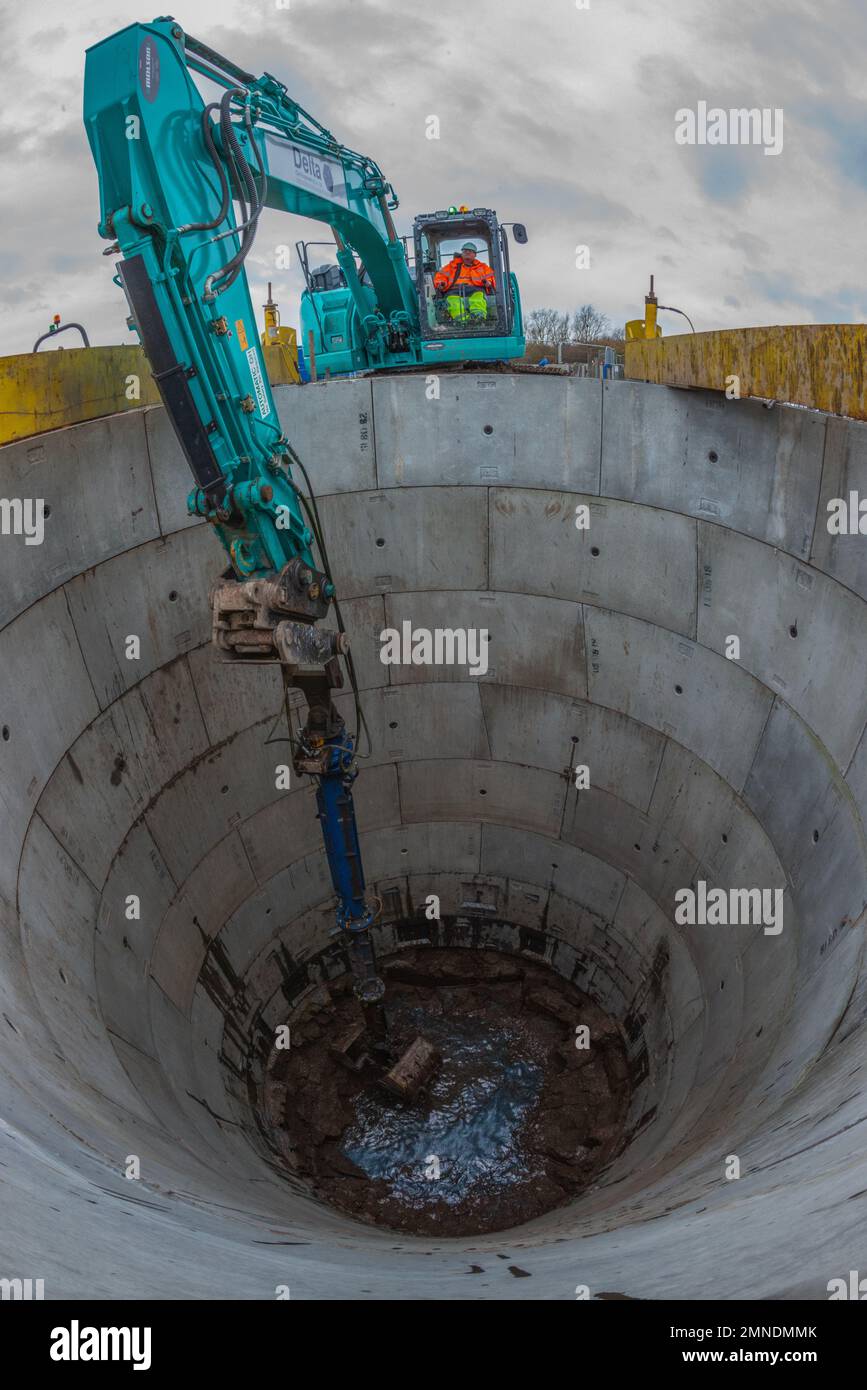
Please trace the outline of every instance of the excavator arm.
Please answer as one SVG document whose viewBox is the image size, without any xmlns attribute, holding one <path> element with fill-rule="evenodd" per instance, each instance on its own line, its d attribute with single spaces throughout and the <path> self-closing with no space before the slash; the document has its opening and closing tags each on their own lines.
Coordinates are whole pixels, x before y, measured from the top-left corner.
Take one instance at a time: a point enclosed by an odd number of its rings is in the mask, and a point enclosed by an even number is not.
<svg viewBox="0 0 867 1390">
<path fill-rule="evenodd" d="M 309 706 L 293 759 L 295 770 L 316 779 L 318 812 L 337 902 L 337 930 L 348 933 L 356 990 L 376 1031 L 382 1033 L 381 993 L 369 931 L 376 913 L 367 899 L 352 794 L 357 771 L 355 741 L 335 705 L 333 692 L 342 685 L 341 656 L 358 693 L 311 488 L 306 498 L 293 477 L 293 465 L 303 469 L 280 425 L 260 348 L 244 265 L 264 205 L 329 220 L 344 246 L 345 272 L 374 344 L 398 341 L 412 318 L 412 287 L 390 217 L 390 189 L 373 162 L 344 148 L 288 98 L 282 85 L 270 76 L 255 79 L 189 36 L 170 17 L 130 26 L 88 50 L 83 115 L 100 182 L 100 234 L 113 243 L 104 254 L 119 254 L 118 277 L 152 372 L 194 480 L 187 507 L 213 525 L 227 553 L 229 567 L 212 591 L 214 642 L 227 659 L 279 661 L 286 686 L 301 689 Z M 375 296 L 356 280 L 351 247 L 359 251 L 375 276 Z M 214 82 L 220 95 L 206 103 L 193 80 L 191 69 Z M 338 631 L 322 626 L 333 606 Z"/>
</svg>

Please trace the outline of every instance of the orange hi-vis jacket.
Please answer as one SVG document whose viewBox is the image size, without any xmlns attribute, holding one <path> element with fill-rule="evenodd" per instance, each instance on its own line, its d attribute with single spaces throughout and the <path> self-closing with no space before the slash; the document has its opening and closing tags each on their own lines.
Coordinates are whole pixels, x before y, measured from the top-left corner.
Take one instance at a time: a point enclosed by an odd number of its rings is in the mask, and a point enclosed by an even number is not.
<svg viewBox="0 0 867 1390">
<path fill-rule="evenodd" d="M 456 255 L 449 263 L 434 275 L 434 287 L 448 292 L 459 284 L 471 285 L 476 290 L 488 289 L 492 292 L 495 286 L 494 274 L 490 266 L 478 260 L 468 266 L 464 264 L 460 255 Z"/>
</svg>

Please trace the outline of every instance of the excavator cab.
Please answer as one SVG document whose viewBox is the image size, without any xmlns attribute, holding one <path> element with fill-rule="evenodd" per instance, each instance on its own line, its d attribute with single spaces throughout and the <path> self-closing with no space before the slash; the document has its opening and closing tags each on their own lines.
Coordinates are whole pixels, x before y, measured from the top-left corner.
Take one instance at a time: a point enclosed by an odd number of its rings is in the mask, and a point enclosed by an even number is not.
<svg viewBox="0 0 867 1390">
<path fill-rule="evenodd" d="M 415 273 L 418 294 L 422 360 L 434 361 L 479 360 L 500 360 L 523 356 L 524 342 L 518 286 L 510 267 L 507 234 L 493 210 L 461 206 L 417 216 L 414 225 Z M 461 283 L 456 272 L 442 294 L 434 280 L 440 272 L 446 271 L 468 242 L 476 247 L 476 261 L 491 268 L 494 288 Z M 523 224 L 514 224 L 514 239 L 521 245 L 528 240 Z"/>
<path fill-rule="evenodd" d="M 371 325 L 377 325 L 380 307 L 376 287 L 359 254 L 353 253 L 357 286 L 354 296 L 342 268 L 333 262 L 311 267 L 310 249 L 334 243 L 298 242 L 296 246 L 305 284 L 301 299 L 301 344 L 314 376 L 340 376 L 368 370 L 386 370 L 458 362 L 504 361 L 524 356 L 525 347 L 518 282 L 510 267 L 507 230 L 491 209 L 454 207 L 416 217 L 411 246 L 406 236 L 398 263 L 406 278 L 406 336 L 377 361 L 371 357 L 367 335 Z M 456 282 L 445 295 L 437 295 L 434 277 L 448 266 L 467 241 L 477 246 L 477 260 L 490 268 L 494 284 L 490 293 Z M 515 242 L 524 245 L 528 238 L 523 224 L 514 223 L 511 228 Z"/>
</svg>

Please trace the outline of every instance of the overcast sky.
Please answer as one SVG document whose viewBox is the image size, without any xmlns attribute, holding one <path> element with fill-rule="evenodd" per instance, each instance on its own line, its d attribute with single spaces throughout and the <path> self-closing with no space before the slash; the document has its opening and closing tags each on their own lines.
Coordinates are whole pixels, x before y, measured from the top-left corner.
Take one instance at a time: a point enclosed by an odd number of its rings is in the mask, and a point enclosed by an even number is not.
<svg viewBox="0 0 867 1390">
<path fill-rule="evenodd" d="M 398 230 L 409 231 L 414 214 L 457 203 L 495 207 L 502 219 L 525 221 L 531 241 L 512 253 L 526 309 L 547 305 L 570 310 L 589 300 L 616 324 L 641 315 L 648 276 L 654 271 L 660 301 L 686 309 L 698 330 L 732 326 L 866 320 L 867 284 L 863 275 L 867 221 L 867 4 L 862 0 L 751 0 L 589 0 L 588 10 L 565 0 L 292 0 L 280 10 L 274 0 L 170 0 L 184 28 L 248 70 L 270 72 L 339 139 L 376 159 L 399 195 Z M 145 0 L 0 0 L 3 72 L 0 102 L 0 354 L 28 351 L 54 312 L 84 323 L 94 344 L 129 341 L 122 293 L 112 284 L 113 262 L 101 256 L 96 175 L 81 120 L 84 49 L 131 22 L 153 19 Z M 782 108 L 784 141 L 779 156 L 766 156 L 760 146 L 685 146 L 675 142 L 676 112 L 702 101 L 713 107 Z M 273 270 L 274 246 L 330 233 L 315 223 L 267 212 L 247 267 L 257 313 L 271 277 L 286 321 L 296 324 L 300 274 Z M 425 139 L 425 119 L 433 113 L 441 122 L 441 140 Z M 590 268 L 576 269 L 575 247 L 590 246 Z M 662 316 L 666 332 L 679 332 L 683 320 Z"/>
</svg>

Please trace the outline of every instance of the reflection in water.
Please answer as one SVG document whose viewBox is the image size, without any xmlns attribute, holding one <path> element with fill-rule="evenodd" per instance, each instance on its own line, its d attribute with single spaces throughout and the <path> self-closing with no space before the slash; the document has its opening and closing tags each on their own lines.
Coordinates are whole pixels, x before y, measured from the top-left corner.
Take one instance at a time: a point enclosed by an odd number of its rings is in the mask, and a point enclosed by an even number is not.
<svg viewBox="0 0 867 1390">
<path fill-rule="evenodd" d="M 528 1056 L 527 1038 L 517 1029 L 502 1023 L 493 1024 L 482 1015 L 435 1016 L 418 1006 L 400 1013 L 401 1032 L 421 1033 L 439 1048 L 444 1061 L 425 1098 L 421 1096 L 413 1106 L 403 1106 L 374 1086 L 359 1094 L 355 1103 L 356 1119 L 343 1135 L 343 1153 L 370 1177 L 387 1181 L 392 1195 L 415 1207 L 444 1202 L 449 1206 L 490 1195 L 542 1172 L 538 1158 L 522 1149 L 521 1133 L 543 1087 L 543 1068 Z M 432 1158 L 438 1159 L 438 1180 L 431 1180 L 435 1169 Z"/>
</svg>

